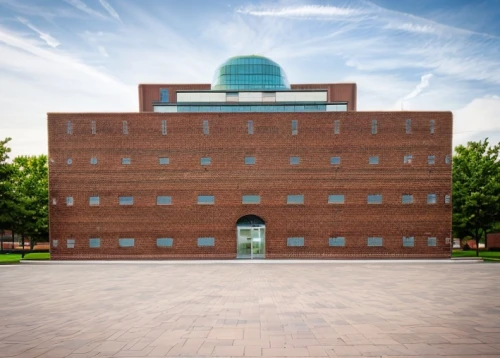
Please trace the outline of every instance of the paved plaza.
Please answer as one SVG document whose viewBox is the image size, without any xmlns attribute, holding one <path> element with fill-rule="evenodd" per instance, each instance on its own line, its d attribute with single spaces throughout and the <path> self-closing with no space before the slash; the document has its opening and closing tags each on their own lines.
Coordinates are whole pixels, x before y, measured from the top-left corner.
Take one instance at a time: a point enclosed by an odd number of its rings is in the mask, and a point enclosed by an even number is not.
<svg viewBox="0 0 500 358">
<path fill-rule="evenodd" d="M 0 266 L 0 357 L 44 358 L 135 357 L 411 357 L 417 356 L 500 357 L 500 264 L 474 263 L 327 263 L 275 264 L 267 262 L 256 264 L 207 263 L 169 264 L 152 262 L 144 264 L 26 265 Z"/>
</svg>

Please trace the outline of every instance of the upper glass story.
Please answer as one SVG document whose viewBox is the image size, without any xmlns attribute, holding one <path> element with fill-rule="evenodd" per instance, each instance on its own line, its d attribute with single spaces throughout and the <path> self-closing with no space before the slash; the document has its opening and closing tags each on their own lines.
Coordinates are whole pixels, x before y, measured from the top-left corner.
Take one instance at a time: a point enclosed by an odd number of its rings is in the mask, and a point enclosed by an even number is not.
<svg viewBox="0 0 500 358">
<path fill-rule="evenodd" d="M 211 88 L 213 90 L 284 90 L 291 89 L 286 75 L 283 69 L 275 62 L 265 57 L 253 55 L 250 56 L 239 56 L 230 58 L 217 68 L 215 72 Z"/>
</svg>

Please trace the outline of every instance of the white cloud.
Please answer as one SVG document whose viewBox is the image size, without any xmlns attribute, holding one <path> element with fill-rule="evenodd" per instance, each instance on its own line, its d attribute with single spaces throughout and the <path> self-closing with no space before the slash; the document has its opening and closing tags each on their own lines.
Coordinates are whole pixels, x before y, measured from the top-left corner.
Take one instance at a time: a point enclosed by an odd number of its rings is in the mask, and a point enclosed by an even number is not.
<svg viewBox="0 0 500 358">
<path fill-rule="evenodd" d="M 65 1 L 79 10 L 84 12 L 92 16 L 103 19 L 106 18 L 103 14 L 91 8 L 81 0 L 63 0 Z"/>
<path fill-rule="evenodd" d="M 113 7 L 106 1 L 104 0 L 99 0 L 101 4 L 111 16 L 117 20 L 121 21 L 120 17 Z"/>
<path fill-rule="evenodd" d="M 421 80 L 414 90 L 404 97 L 403 100 L 408 100 L 416 97 L 421 94 L 421 93 L 425 88 L 429 86 L 430 82 L 431 77 L 432 79 L 433 74 L 426 74 L 421 77 Z"/>
<path fill-rule="evenodd" d="M 105 57 L 109 57 L 109 55 L 105 47 L 103 46 L 98 46 L 98 49 L 101 54 Z"/>
<path fill-rule="evenodd" d="M 35 32 L 38 33 L 39 37 L 43 40 L 50 46 L 54 48 L 60 45 L 60 42 L 58 41 L 49 34 L 41 31 L 34 26 L 27 20 L 23 18 L 19 17 L 17 19 L 22 23 Z"/>
<path fill-rule="evenodd" d="M 251 8 L 238 9 L 237 12 L 256 16 L 282 17 L 295 18 L 307 18 L 312 17 L 321 18 L 344 17 L 359 14 L 360 12 L 351 8 L 330 6 L 312 5 L 298 5 L 300 6 L 276 8 L 272 9 L 255 10 Z"/>
</svg>

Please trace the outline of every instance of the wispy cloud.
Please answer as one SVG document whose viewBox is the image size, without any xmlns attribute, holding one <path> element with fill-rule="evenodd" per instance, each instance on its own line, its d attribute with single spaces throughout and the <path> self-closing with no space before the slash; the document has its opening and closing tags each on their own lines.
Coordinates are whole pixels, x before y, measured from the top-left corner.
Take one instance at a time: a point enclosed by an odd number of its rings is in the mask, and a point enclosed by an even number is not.
<svg viewBox="0 0 500 358">
<path fill-rule="evenodd" d="M 296 18 L 308 18 L 312 17 L 321 18 L 344 17 L 358 14 L 361 12 L 352 8 L 331 6 L 311 5 L 299 5 L 299 6 L 276 8 L 264 9 L 258 10 L 250 7 L 238 9 L 237 12 L 256 16 L 260 16 Z"/>
<path fill-rule="evenodd" d="M 101 4 L 112 17 L 119 21 L 121 21 L 120 17 L 113 7 L 105 0 L 99 0 Z"/>
<path fill-rule="evenodd" d="M 60 45 L 60 42 L 51 36 L 50 34 L 43 32 L 34 26 L 26 19 L 19 17 L 17 17 L 18 20 L 32 30 L 37 33 L 38 33 L 39 37 L 43 40 L 50 46 L 54 48 Z"/>
<path fill-rule="evenodd" d="M 403 100 L 408 100 L 416 97 L 420 95 L 425 88 L 429 86 L 430 82 L 430 80 L 433 76 L 433 74 L 426 74 L 421 77 L 421 81 L 420 82 L 415 88 L 415 89 L 404 97 Z"/>
<path fill-rule="evenodd" d="M 105 47 L 101 45 L 97 47 L 99 52 L 105 57 L 109 57 L 109 55 Z"/>
<path fill-rule="evenodd" d="M 84 12 L 90 15 L 95 17 L 104 19 L 106 16 L 99 12 L 91 8 L 85 3 L 81 0 L 63 0 L 65 1 L 79 10 Z"/>
</svg>

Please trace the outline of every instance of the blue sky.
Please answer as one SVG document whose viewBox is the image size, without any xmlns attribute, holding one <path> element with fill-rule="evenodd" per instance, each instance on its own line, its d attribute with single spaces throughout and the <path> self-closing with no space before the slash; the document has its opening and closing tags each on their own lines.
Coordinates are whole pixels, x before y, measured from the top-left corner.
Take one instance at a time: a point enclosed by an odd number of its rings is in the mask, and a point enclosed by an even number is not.
<svg viewBox="0 0 500 358">
<path fill-rule="evenodd" d="M 496 0 L 373 0 L 369 1 L 301 0 L 274 1 L 164 0 L 133 1 L 129 0 L 0 0 L 0 138 L 11 136 L 12 155 L 47 153 L 46 112 L 121 112 L 138 110 L 137 87 L 138 83 L 210 83 L 215 68 L 227 58 L 235 55 L 254 54 L 268 56 L 282 65 L 291 83 L 354 82 L 358 83 L 358 110 L 452 110 L 454 114 L 454 144 L 490 137 L 491 142 L 500 142 L 500 2 Z"/>
</svg>

